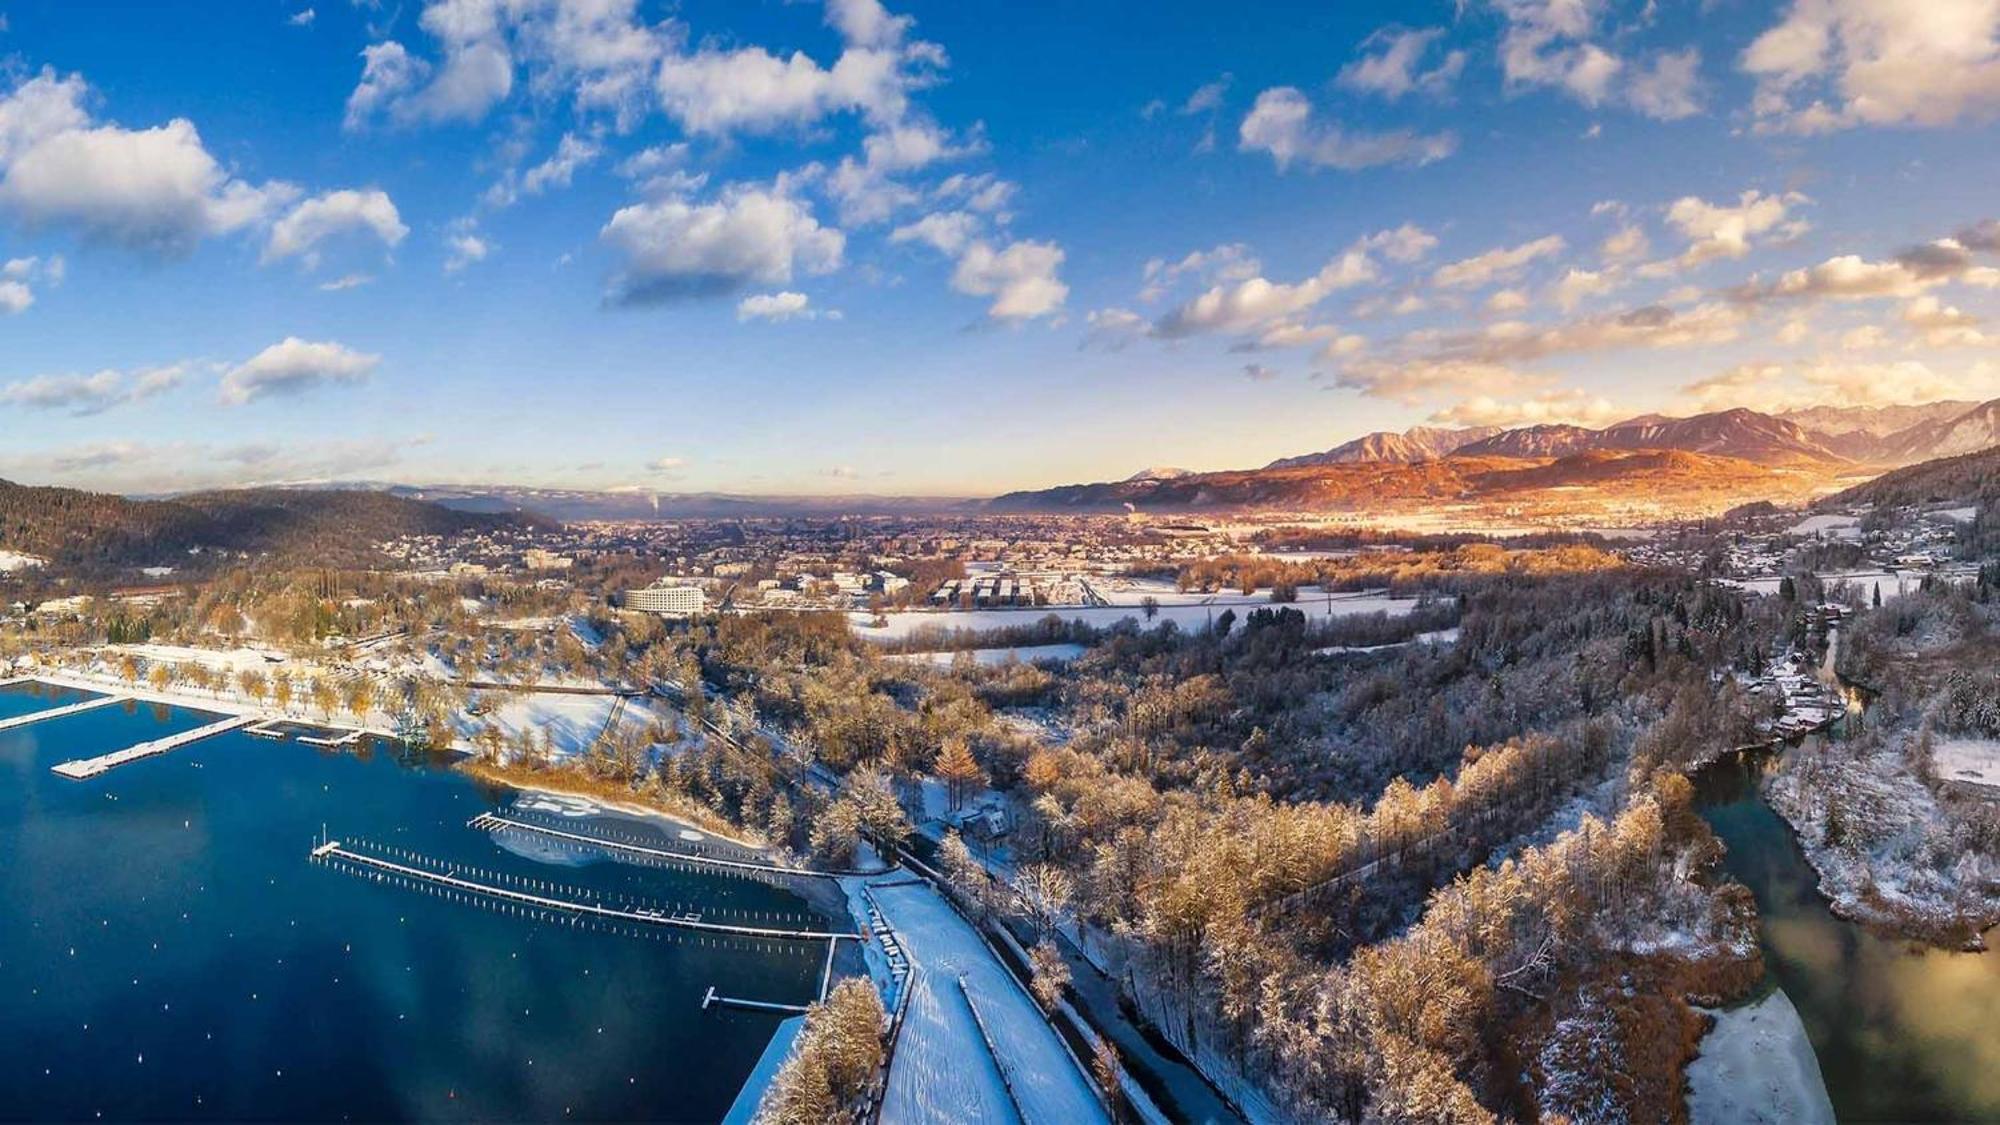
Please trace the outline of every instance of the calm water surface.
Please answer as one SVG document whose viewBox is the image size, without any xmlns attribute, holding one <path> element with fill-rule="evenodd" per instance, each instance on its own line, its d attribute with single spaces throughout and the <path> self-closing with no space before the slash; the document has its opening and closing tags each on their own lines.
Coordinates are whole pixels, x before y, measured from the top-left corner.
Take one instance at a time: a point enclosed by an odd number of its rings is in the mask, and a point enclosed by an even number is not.
<svg viewBox="0 0 2000 1125">
<path fill-rule="evenodd" d="M 1767 972 L 1795 1004 L 1811 1038 L 1835 1110 L 1841 1121 L 2000 1121 L 2000 954 L 1939 951 L 1881 937 L 1832 915 L 1817 888 L 1817 880 L 1787 824 L 1762 800 L 1757 784 L 1762 772 L 1776 765 L 1775 754 L 1750 754 L 1724 758 L 1697 779 L 1699 809 L 1727 845 L 1726 868 L 1752 891 L 1758 904 Z"/>
<path fill-rule="evenodd" d="M 214 716 L 129 702 L 0 733 L 0 1016 L 0 1117 L 15 1119 L 288 1119 L 717 1120 L 727 1108 L 776 1026 L 769 1015 L 698 1008 L 704 991 L 797 1003 L 817 993 L 824 947 L 697 937 L 659 940 L 538 921 L 313 865 L 306 855 L 323 822 L 337 838 L 372 840 L 447 861 L 656 900 L 812 915 L 802 899 L 756 882 L 604 862 L 555 866 L 464 826 L 467 819 L 510 798 L 433 764 L 405 762 L 389 750 L 328 752 L 231 733 L 78 784 L 50 773 L 51 765 L 197 726 Z M 0 688 L 0 718 L 16 705 L 25 692 Z M 76 701 L 46 694 L 37 707 Z"/>
</svg>

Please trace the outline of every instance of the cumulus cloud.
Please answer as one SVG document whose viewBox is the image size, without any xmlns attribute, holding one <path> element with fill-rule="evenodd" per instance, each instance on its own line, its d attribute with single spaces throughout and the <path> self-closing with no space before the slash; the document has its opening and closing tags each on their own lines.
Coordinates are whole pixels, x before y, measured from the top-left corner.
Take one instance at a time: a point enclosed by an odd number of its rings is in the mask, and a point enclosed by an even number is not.
<svg viewBox="0 0 2000 1125">
<path fill-rule="evenodd" d="M 2000 110 L 2000 6 L 1985 0 L 1794 0 L 1782 19 L 1755 39 L 1741 56 L 1740 67 L 1758 81 L 1752 108 L 1764 130 L 1811 134 L 1858 126 L 1939 127 L 1963 121 L 1991 120 Z"/>
<path fill-rule="evenodd" d="M 255 185 L 230 175 L 209 152 L 192 122 L 178 117 L 153 128 L 130 130 L 114 123 L 94 122 L 84 106 L 89 87 L 79 75 L 60 77 L 47 68 L 0 99 L 0 210 L 28 227 L 69 227 L 88 240 L 166 257 L 185 254 L 203 239 L 244 229 L 258 223 L 298 194 L 298 189 L 281 181 Z"/>
<path fill-rule="evenodd" d="M 953 211 L 928 214 L 913 222 L 896 228 L 891 234 L 891 241 L 895 243 L 918 242 L 929 246 L 946 255 L 957 257 L 981 232 L 984 226 L 978 217 L 966 211 Z"/>
<path fill-rule="evenodd" d="M 566 132 L 559 140 L 556 150 L 542 161 L 524 170 L 510 169 L 483 194 L 482 200 L 488 207 L 497 208 L 510 206 L 522 198 L 540 195 L 547 191 L 569 187 L 577 171 L 594 162 L 603 154 L 603 146 L 596 141 Z M 637 161 L 643 153 L 632 158 Z"/>
<path fill-rule="evenodd" d="M 1244 243 L 1227 243 L 1205 250 L 1192 251 L 1178 260 L 1171 260 L 1156 257 L 1148 260 L 1142 271 L 1143 285 L 1140 294 L 1142 300 L 1151 301 L 1159 299 L 1179 279 L 1185 276 L 1194 276 L 1217 282 L 1233 282 L 1255 277 L 1261 270 L 1261 265 Z"/>
<path fill-rule="evenodd" d="M 1443 395 L 1462 395 L 1478 393 L 1507 393 L 1521 391 L 1548 381 L 1542 376 L 1525 374 L 1503 363 L 1444 357 L 1364 359 L 1346 364 L 1334 380 L 1335 386 L 1357 390 L 1368 396 L 1413 404 Z"/>
<path fill-rule="evenodd" d="M 1808 224 L 1792 217 L 1791 209 L 1811 201 L 1797 191 L 1774 195 L 1748 189 L 1733 203 L 1712 203 L 1694 196 L 1681 197 L 1668 207 L 1667 220 L 1691 241 L 1675 263 L 1682 268 L 1691 268 L 1715 259 L 1744 257 L 1763 235 L 1774 232 L 1787 239 L 1805 232 Z"/>
<path fill-rule="evenodd" d="M 610 299 L 620 305 L 645 305 L 692 297 L 727 295 L 753 285 L 784 285 L 800 274 L 821 275 L 839 267 L 846 243 L 841 231 L 820 226 L 808 204 L 790 195 L 782 186 L 735 185 L 711 202 L 699 203 L 677 197 L 633 204 L 616 211 L 599 236 L 623 261 L 612 281 Z"/>
<path fill-rule="evenodd" d="M 1439 268 L 1432 277 L 1433 284 L 1442 288 L 1478 288 L 1499 279 L 1511 278 L 1533 262 L 1561 253 L 1566 247 L 1566 241 L 1560 235 L 1550 235 L 1514 246 L 1497 248 L 1475 256 L 1453 262 Z"/>
<path fill-rule="evenodd" d="M 295 395 L 326 384 L 353 384 L 364 382 L 380 363 L 380 356 L 359 352 L 337 342 L 312 342 L 290 336 L 227 371 L 221 380 L 220 399 L 225 405 L 243 405 L 266 397 Z"/>
<path fill-rule="evenodd" d="M 1431 414 L 1428 420 L 1435 424 L 1466 427 L 1483 426 L 1517 427 L 1561 423 L 1598 427 L 1620 420 L 1625 413 L 1606 397 L 1575 388 L 1565 388 L 1524 397 L 1503 399 L 1485 395 L 1478 395 Z"/>
<path fill-rule="evenodd" d="M 1882 362 L 1825 358 L 1794 364 L 1759 361 L 1741 364 L 1684 385 L 1680 396 L 1698 411 L 1743 407 L 1770 412 L 1820 405 L 1864 407 L 1911 404 L 1957 398 L 1987 398 L 2000 391 L 2000 371 L 1979 364 L 1959 373 L 1939 372 L 1923 361 L 1911 359 Z"/>
<path fill-rule="evenodd" d="M 436 60 L 417 56 L 401 43 L 386 40 L 363 49 L 363 74 L 347 102 L 346 128 L 359 129 L 380 118 L 401 126 L 478 121 L 515 91 L 517 71 L 525 71 L 530 89 L 546 96 L 567 95 L 579 111 L 606 111 L 628 126 L 642 113 L 647 81 L 667 47 L 662 32 L 639 21 L 636 0 L 429 0 L 417 22 L 436 47 Z"/>
<path fill-rule="evenodd" d="M 1434 66 L 1424 70 L 1423 64 L 1445 33 L 1443 28 L 1413 29 L 1387 26 L 1371 34 L 1360 46 L 1360 56 L 1341 68 L 1335 82 L 1345 89 L 1376 94 L 1393 101 L 1414 92 L 1432 96 L 1444 96 L 1461 73 L 1468 58 L 1463 50 L 1446 50 Z"/>
<path fill-rule="evenodd" d="M 1378 133 L 1346 130 L 1338 122 L 1317 120 L 1305 95 L 1295 87 L 1275 87 L 1262 92 L 1239 127 L 1239 150 L 1268 153 L 1282 172 L 1296 163 L 1312 168 L 1356 170 L 1385 165 L 1422 165 L 1446 158 L 1456 151 L 1457 141 L 1453 133 L 1424 134 L 1406 130 Z"/>
<path fill-rule="evenodd" d="M 121 405 L 138 402 L 172 390 L 182 384 L 190 368 L 189 364 L 182 363 L 127 372 L 108 369 L 87 375 L 77 374 L 43 375 L 10 383 L 0 388 L 0 402 L 45 410 L 61 410 L 76 416 L 94 415 Z"/>
<path fill-rule="evenodd" d="M 1189 116 L 1212 112 L 1220 108 L 1224 97 L 1233 80 L 1233 75 L 1225 74 L 1215 80 L 1204 84 L 1191 93 L 1179 109 L 1180 115 Z"/>
<path fill-rule="evenodd" d="M 1624 284 L 1624 278 L 1614 271 L 1594 271 L 1571 268 L 1551 287 L 1551 295 L 1557 305 L 1565 312 L 1571 312 L 1580 304 L 1591 298 L 1614 292 Z"/>
<path fill-rule="evenodd" d="M 317 266 L 320 242 L 350 230 L 371 233 L 387 247 L 394 248 L 408 233 L 391 198 L 381 190 L 340 190 L 326 192 L 300 202 L 273 224 L 263 252 L 263 261 L 270 262 L 300 256 L 309 269 Z"/>
<path fill-rule="evenodd" d="M 1167 339 L 1209 332 L 1240 332 L 1254 329 L 1295 316 L 1319 303 L 1334 292 L 1373 281 L 1380 275 L 1377 267 L 1366 251 L 1357 246 L 1337 255 L 1313 275 L 1296 283 L 1278 283 L 1256 275 L 1237 282 L 1215 285 L 1166 314 L 1154 326 L 1153 333 Z"/>
<path fill-rule="evenodd" d="M 1630 105 L 1644 115 L 1662 121 L 1680 120 L 1698 114 L 1702 108 L 1699 75 L 1700 56 L 1697 49 L 1691 47 L 1678 51 L 1661 52 L 1632 72 L 1627 91 L 1627 99 Z"/>
<path fill-rule="evenodd" d="M 1506 23 L 1500 49 L 1503 77 L 1510 87 L 1546 86 L 1560 89 L 1587 105 L 1596 107 L 1610 97 L 1612 83 L 1624 66 L 1623 61 L 1594 42 L 1598 5 L 1590 0 L 1496 0 L 1496 5 Z"/>
<path fill-rule="evenodd" d="M 736 317 L 739 322 L 758 320 L 777 322 L 798 318 L 814 318 L 818 312 L 810 308 L 810 302 L 807 295 L 793 291 L 781 291 L 773 293 L 752 295 L 740 300 L 736 308 Z"/>
<path fill-rule="evenodd" d="M 1146 334 L 1151 325 L 1146 317 L 1128 309 L 1113 307 L 1090 312 L 1086 318 L 1088 330 L 1079 346 L 1084 348 L 1097 347 L 1109 351 L 1122 350 L 1130 341 Z"/>
<path fill-rule="evenodd" d="M 984 142 L 976 137 L 962 141 L 928 120 L 910 119 L 888 125 L 864 138 L 861 160 L 846 155 L 827 176 L 827 191 L 839 206 L 842 222 L 857 225 L 884 221 L 897 210 L 921 202 L 922 194 L 897 178 L 898 174 L 916 171 L 939 162 L 960 159 L 984 151 Z"/>
<path fill-rule="evenodd" d="M 13 315 L 23 312 L 34 304 L 36 297 L 32 286 L 38 284 L 60 285 L 66 274 L 66 261 L 60 254 L 47 257 L 27 256 L 10 259 L 0 266 L 0 314 Z"/>
<path fill-rule="evenodd" d="M 705 49 L 665 59 L 654 78 L 655 91 L 665 112 L 691 134 L 717 136 L 735 133 L 761 134 L 808 126 L 835 112 L 856 112 L 876 123 L 891 124 L 903 116 L 910 90 L 926 84 L 942 53 L 920 44 L 915 48 L 850 47 L 828 68 L 800 51 L 781 58 L 757 46 L 728 50 Z"/>
<path fill-rule="evenodd" d="M 1067 297 L 1068 287 L 1058 279 L 1057 272 L 1066 254 L 1054 242 L 1019 240 L 998 249 L 983 240 L 968 245 L 953 271 L 951 287 L 969 295 L 993 298 L 987 315 L 998 320 L 1024 320 L 1057 312 Z"/>
</svg>

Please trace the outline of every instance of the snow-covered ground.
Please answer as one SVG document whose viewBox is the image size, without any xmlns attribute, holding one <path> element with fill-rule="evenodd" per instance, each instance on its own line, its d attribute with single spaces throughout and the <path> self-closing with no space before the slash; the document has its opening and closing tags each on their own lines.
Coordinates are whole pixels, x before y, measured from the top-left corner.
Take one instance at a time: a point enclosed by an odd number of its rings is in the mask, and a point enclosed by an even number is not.
<svg viewBox="0 0 2000 1125">
<path fill-rule="evenodd" d="M 881 1119 L 886 1124 L 1021 1121 L 1081 1125 L 1109 1120 L 1090 1086 L 1061 1041 L 1026 994 L 968 924 L 927 884 L 911 882 L 893 886 L 874 885 L 873 893 L 891 929 L 919 971 L 888 1078 Z M 989 1052 L 980 1027 L 982 1020 L 995 1048 Z"/>
<path fill-rule="evenodd" d="M 217 649 L 175 645 L 145 643 L 106 646 L 110 651 L 132 655 L 148 661 L 198 665 L 232 674 L 247 670 L 268 670 L 275 664 L 285 659 L 284 654 L 271 650 L 249 647 Z"/>
<path fill-rule="evenodd" d="M 2000 917 L 2000 897 L 1992 858 L 1968 842 L 1973 830 L 1959 811 L 1941 803 L 1913 768 L 1910 756 L 1914 732 L 1893 733 L 1884 744 L 1860 748 L 1847 744 L 1819 750 L 1811 742 L 1787 751 L 1778 771 L 1765 780 L 1765 793 L 1771 807 L 1792 825 L 1804 853 L 1819 876 L 1820 888 L 1842 916 L 1879 922 L 1932 935 L 1951 934 L 1968 926 L 1977 933 Z"/>
<path fill-rule="evenodd" d="M 0 573 L 11 573 L 25 569 L 38 568 L 46 565 L 46 560 L 39 557 L 9 550 L 0 550 Z"/>
<path fill-rule="evenodd" d="M 1815 1054 L 1796 1010 L 1783 990 L 1777 990 L 1757 1003 L 1711 1013 L 1717 1022 L 1701 1042 L 1700 1055 L 1688 1068 L 1688 1112 L 1693 1125 L 1736 1125 L 1753 1122 L 1817 1125 L 1836 1120 Z"/>
<path fill-rule="evenodd" d="M 1937 741 L 1933 749 L 1933 759 L 1936 773 L 1939 778 L 1951 781 L 1968 782 L 2000 789 L 2000 739 L 1951 738 Z"/>
<path fill-rule="evenodd" d="M 1246 596 L 1238 592 L 1209 595 L 1175 593 L 1175 601 L 1160 595 L 1157 616 L 1148 620 L 1138 602 L 1098 607 L 1076 606 L 970 610 L 912 610 L 887 613 L 884 627 L 873 627 L 874 615 L 859 611 L 849 614 L 851 626 L 858 635 L 871 640 L 902 639 L 923 628 L 987 630 L 1009 627 L 1032 626 L 1051 614 L 1066 622 L 1080 620 L 1092 626 L 1108 627 L 1128 618 L 1148 626 L 1171 620 L 1184 630 L 1205 628 L 1226 609 L 1233 610 L 1238 623 L 1256 608 L 1294 608 L 1313 621 L 1380 612 L 1394 617 L 1408 614 L 1417 604 L 1416 599 L 1391 597 L 1382 592 L 1337 593 L 1329 595 L 1302 587 L 1295 602 L 1273 603 L 1267 594 Z"/>
<path fill-rule="evenodd" d="M 1854 540 L 1860 537 L 1860 517 L 1838 514 L 1819 514 L 1805 518 L 1788 529 L 1789 534 L 1797 536 L 1817 535 L 1846 540 Z"/>
<path fill-rule="evenodd" d="M 984 667 L 1000 666 L 1012 661 L 1027 663 L 1050 661 L 1066 663 L 1080 657 L 1086 650 L 1086 646 L 1072 642 L 1043 645 L 975 649 L 967 653 L 977 665 Z M 902 662 L 919 662 L 947 668 L 953 665 L 960 652 L 939 652 L 890 655 L 887 659 Z"/>
<path fill-rule="evenodd" d="M 1411 645 L 1449 646 L 1456 643 L 1460 634 L 1458 626 L 1421 633 L 1409 641 L 1367 646 L 1331 646 L 1315 649 L 1314 655 L 1350 655 L 1395 650 Z"/>
</svg>

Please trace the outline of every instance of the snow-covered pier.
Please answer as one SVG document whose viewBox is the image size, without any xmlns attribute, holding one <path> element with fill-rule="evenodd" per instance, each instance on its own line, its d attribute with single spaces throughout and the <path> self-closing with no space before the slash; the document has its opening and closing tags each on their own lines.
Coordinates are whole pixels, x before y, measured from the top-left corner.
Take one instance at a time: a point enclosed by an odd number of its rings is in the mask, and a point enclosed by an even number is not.
<svg viewBox="0 0 2000 1125">
<path fill-rule="evenodd" d="M 121 695 L 107 695 L 7 719 L 0 720 L 0 732 L 51 719 L 59 718 L 126 701 L 132 697 Z"/>
<path fill-rule="evenodd" d="M 453 872 L 467 869 L 453 864 L 451 872 L 397 862 L 359 852 L 335 840 L 312 847 L 309 857 L 318 862 L 347 862 L 359 869 L 543 909 L 618 922 L 740 936 L 798 940 L 866 940 L 863 934 L 754 926 L 705 921 L 697 915 L 672 913 L 656 909 L 618 907 L 575 899 L 558 898 L 523 888 L 513 888 L 466 878 Z"/>
<path fill-rule="evenodd" d="M 171 736 L 138 744 L 119 751 L 93 758 L 67 761 L 51 767 L 53 772 L 74 780 L 82 780 L 94 777 L 131 762 L 165 753 L 186 745 L 245 725 L 252 721 L 249 716 L 233 716 L 226 719 Z"/>
<path fill-rule="evenodd" d="M 725 859 L 671 849 L 651 847 L 583 833 L 570 832 L 556 827 L 516 819 L 497 813 L 482 813 L 468 821 L 468 827 L 484 831 L 521 831 L 630 857 L 638 857 L 746 872 L 836 880 L 840 877 L 831 873 L 750 861 Z"/>
</svg>

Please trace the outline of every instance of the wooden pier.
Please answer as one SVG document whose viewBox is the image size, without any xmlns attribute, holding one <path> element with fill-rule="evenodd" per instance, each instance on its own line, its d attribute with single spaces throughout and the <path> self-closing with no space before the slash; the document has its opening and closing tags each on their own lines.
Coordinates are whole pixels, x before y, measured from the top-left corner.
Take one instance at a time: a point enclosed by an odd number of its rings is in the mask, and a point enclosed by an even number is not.
<svg viewBox="0 0 2000 1125">
<path fill-rule="evenodd" d="M 517 830 L 624 854 L 719 868 L 779 875 L 838 880 L 840 876 L 830 873 L 742 860 L 731 860 L 617 841 L 511 818 L 498 813 L 482 813 L 468 821 L 468 827 L 486 831 Z"/>
<path fill-rule="evenodd" d="M 361 868 L 478 895 L 564 913 L 641 925 L 749 937 L 836 942 L 840 940 L 866 941 L 863 934 L 750 926 L 714 922 L 648 909 L 628 909 L 553 897 L 524 890 L 479 882 L 446 872 L 417 867 L 357 852 L 338 841 L 329 840 L 312 847 L 309 858 L 321 862 L 345 861 Z"/>
<path fill-rule="evenodd" d="M 131 762 L 162 754 L 197 741 L 249 724 L 254 718 L 249 716 L 233 716 L 224 720 L 167 737 L 138 744 L 119 751 L 93 758 L 66 761 L 51 767 L 54 773 L 73 780 L 89 779 Z"/>
</svg>

